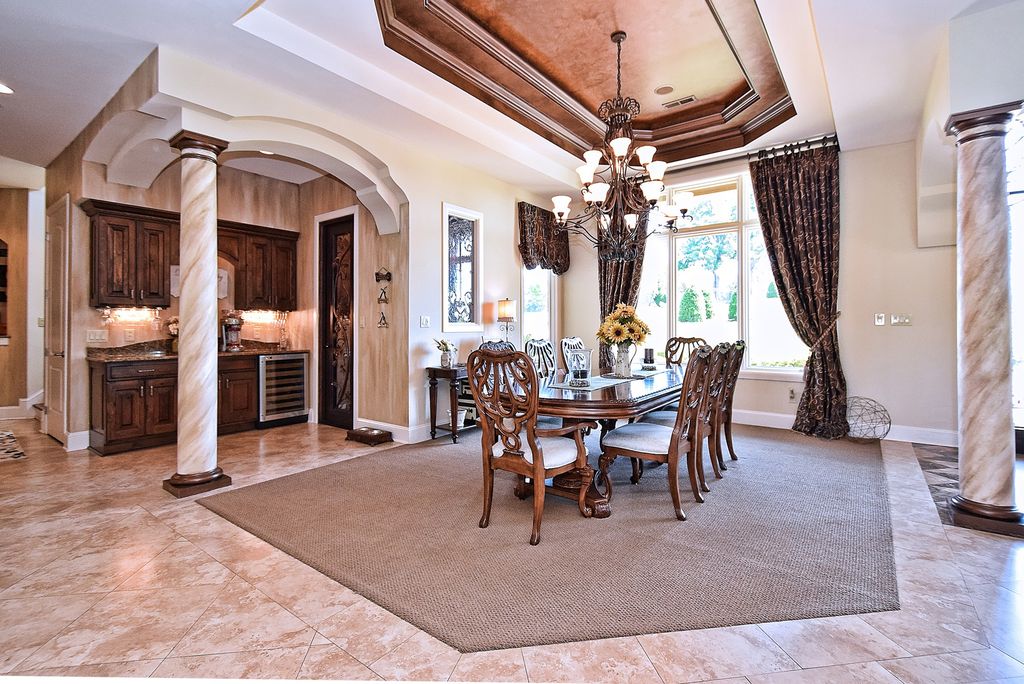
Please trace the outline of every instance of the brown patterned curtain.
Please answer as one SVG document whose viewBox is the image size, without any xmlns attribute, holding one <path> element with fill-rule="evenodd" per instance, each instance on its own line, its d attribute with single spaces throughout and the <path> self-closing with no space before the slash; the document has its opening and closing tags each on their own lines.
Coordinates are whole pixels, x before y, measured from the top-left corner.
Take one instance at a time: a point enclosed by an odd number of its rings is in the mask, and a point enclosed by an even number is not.
<svg viewBox="0 0 1024 684">
<path fill-rule="evenodd" d="M 638 255 L 633 261 L 599 260 L 598 267 L 600 302 L 600 319 L 603 320 L 620 302 L 632 306 L 637 306 L 644 258 L 647 230 L 647 214 L 640 217 L 636 228 Z M 608 345 L 600 344 L 600 368 L 611 368 L 613 364 L 612 355 Z M 602 246 L 598 244 L 599 254 Z"/>
<path fill-rule="evenodd" d="M 529 269 L 538 267 L 552 270 L 557 276 L 565 273 L 569 268 L 570 264 L 568 231 L 557 230 L 554 216 L 552 212 L 526 202 L 518 202 L 519 228 L 519 249 L 525 266 Z"/>
<path fill-rule="evenodd" d="M 799 403 L 793 429 L 806 434 L 835 440 L 848 434 L 846 380 L 841 366 L 836 328 L 839 261 L 840 210 L 839 195 L 839 149 L 835 144 L 810 150 L 787 151 L 750 161 L 752 183 L 769 259 L 780 298 L 793 328 L 810 350 L 804 373 L 805 389 Z"/>
</svg>

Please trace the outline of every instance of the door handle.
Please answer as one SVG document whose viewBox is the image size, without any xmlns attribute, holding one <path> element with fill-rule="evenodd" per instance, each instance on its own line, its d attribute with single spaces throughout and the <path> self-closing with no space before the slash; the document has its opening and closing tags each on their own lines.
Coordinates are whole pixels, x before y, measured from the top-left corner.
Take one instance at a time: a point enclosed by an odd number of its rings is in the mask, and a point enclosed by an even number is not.
<svg viewBox="0 0 1024 684">
<path fill-rule="evenodd" d="M 51 357 L 64 358 L 66 353 L 62 352 L 51 352 Z"/>
</svg>

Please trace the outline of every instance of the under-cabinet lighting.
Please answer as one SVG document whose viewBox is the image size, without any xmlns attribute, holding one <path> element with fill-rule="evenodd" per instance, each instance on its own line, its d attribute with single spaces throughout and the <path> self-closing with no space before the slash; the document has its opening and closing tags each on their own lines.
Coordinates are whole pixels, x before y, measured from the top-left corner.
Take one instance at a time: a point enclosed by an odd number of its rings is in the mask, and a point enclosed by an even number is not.
<svg viewBox="0 0 1024 684">
<path fill-rule="evenodd" d="M 241 316 L 246 323 L 255 324 L 262 324 L 283 323 L 287 316 L 287 312 L 268 310 L 251 310 L 247 311 L 242 311 Z"/>
<path fill-rule="evenodd" d="M 107 308 L 102 311 L 102 321 L 104 325 L 108 325 L 112 323 L 125 324 L 133 324 L 150 322 L 159 318 L 159 309 L 152 309 L 145 307 L 119 307 L 115 308 Z"/>
</svg>

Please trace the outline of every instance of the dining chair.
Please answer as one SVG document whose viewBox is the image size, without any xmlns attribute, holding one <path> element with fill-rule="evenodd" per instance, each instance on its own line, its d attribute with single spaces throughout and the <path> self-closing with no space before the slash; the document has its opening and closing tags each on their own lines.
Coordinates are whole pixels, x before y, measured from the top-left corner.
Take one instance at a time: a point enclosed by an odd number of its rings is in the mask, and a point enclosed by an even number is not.
<svg viewBox="0 0 1024 684">
<path fill-rule="evenodd" d="M 713 416 L 719 415 L 719 408 L 725 383 L 725 370 L 733 346 L 727 343 L 720 343 L 711 350 L 708 364 L 707 381 L 703 387 L 704 397 L 694 430 L 689 434 L 696 438 L 696 473 L 701 490 L 705 492 L 711 491 L 706 482 L 703 459 L 703 446 L 706 441 L 708 448 L 708 453 L 716 478 L 722 479 L 722 471 L 726 469 L 718 447 L 717 441 L 712 438 L 714 431 Z M 676 421 L 677 411 L 669 410 L 649 412 L 641 419 L 641 423 L 671 427 Z M 642 475 L 642 469 L 637 475 L 636 480 Z"/>
<path fill-rule="evenodd" d="M 467 423 L 476 423 L 478 419 L 478 413 L 474 399 L 468 385 L 460 386 L 457 398 L 458 408 L 467 410 Z M 514 345 L 510 342 L 502 340 L 482 340 L 478 349 L 485 349 L 495 351 L 515 351 Z"/>
<path fill-rule="evenodd" d="M 489 340 L 487 341 L 483 341 L 478 348 L 482 350 L 501 351 L 515 351 L 515 346 L 511 342 L 503 340 Z"/>
<path fill-rule="evenodd" d="M 582 423 L 555 429 L 541 429 L 537 427 L 540 379 L 529 356 L 523 352 L 480 349 L 470 353 L 467 366 L 470 388 L 480 415 L 483 432 L 481 441 L 484 483 L 484 507 L 479 527 L 488 527 L 493 497 L 494 470 L 503 470 L 516 474 L 523 485 L 530 478 L 533 490 L 533 522 L 530 545 L 538 545 L 545 498 L 545 480 L 574 470 L 579 474 L 581 485 L 578 496 L 578 507 L 583 517 L 591 517 L 593 511 L 586 503 L 585 497 L 595 474 L 587 461 L 587 451 L 583 438 L 583 427 L 597 428 L 596 423 Z"/>
<path fill-rule="evenodd" d="M 582 350 L 586 348 L 582 339 L 578 337 L 571 337 L 567 338 L 563 338 L 560 343 L 562 367 L 568 371 L 569 367 L 568 352 L 574 350 Z"/>
<path fill-rule="evenodd" d="M 719 454 L 723 453 L 721 446 L 721 438 L 724 434 L 731 460 L 738 460 L 733 444 L 732 433 L 732 415 L 735 390 L 741 368 L 746 345 L 744 340 L 739 340 L 732 345 L 730 360 L 726 362 L 725 380 L 719 405 L 719 409 L 714 416 L 714 438 Z"/>
<path fill-rule="evenodd" d="M 541 379 L 545 379 L 554 374 L 555 370 L 555 363 L 552 344 L 549 340 L 543 339 L 532 339 L 527 341 L 524 347 L 526 354 L 530 357 L 534 364 Z"/>
<path fill-rule="evenodd" d="M 666 463 L 669 490 L 677 519 L 687 519 L 681 508 L 678 480 L 679 461 L 684 457 L 694 498 L 698 502 L 704 501 L 698 478 L 699 451 L 698 424 L 706 397 L 706 388 L 712 351 L 708 346 L 701 346 L 690 355 L 685 371 L 678 410 L 671 426 L 645 422 L 627 424 L 608 433 L 602 441 L 603 454 L 598 462 L 608 499 L 612 494 L 612 482 L 607 472 L 618 456 Z"/>
<path fill-rule="evenodd" d="M 667 339 L 665 351 L 666 363 L 672 365 L 682 365 L 696 348 L 707 345 L 707 343 L 703 338 L 697 337 L 674 337 Z"/>
</svg>

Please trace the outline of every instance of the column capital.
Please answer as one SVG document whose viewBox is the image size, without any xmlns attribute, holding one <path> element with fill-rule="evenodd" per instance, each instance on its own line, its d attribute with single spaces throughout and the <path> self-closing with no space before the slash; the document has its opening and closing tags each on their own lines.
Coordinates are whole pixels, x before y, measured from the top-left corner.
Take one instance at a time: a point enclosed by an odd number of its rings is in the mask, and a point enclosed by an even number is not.
<svg viewBox="0 0 1024 684">
<path fill-rule="evenodd" d="M 1019 100 L 989 107 L 961 112 L 952 114 L 947 121 L 945 131 L 948 135 L 957 136 L 957 144 L 984 137 L 1003 136 L 1006 132 L 1006 125 L 1012 120 L 1014 113 L 1024 105 L 1024 101 Z"/>
<path fill-rule="evenodd" d="M 228 142 L 220 139 L 186 130 L 182 130 L 169 140 L 169 145 L 181 151 L 183 156 L 194 156 L 216 162 L 216 157 L 228 147 Z"/>
</svg>

